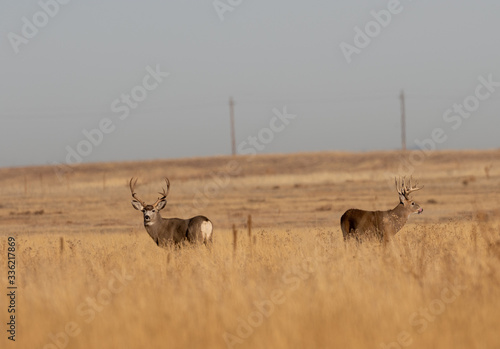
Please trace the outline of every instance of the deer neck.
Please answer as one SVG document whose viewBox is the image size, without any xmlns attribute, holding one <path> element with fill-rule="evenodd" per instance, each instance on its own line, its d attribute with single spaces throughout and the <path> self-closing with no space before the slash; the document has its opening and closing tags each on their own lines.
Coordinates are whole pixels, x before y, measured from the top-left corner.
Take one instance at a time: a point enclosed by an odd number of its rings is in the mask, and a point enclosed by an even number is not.
<svg viewBox="0 0 500 349">
<path fill-rule="evenodd" d="M 409 213 L 402 203 L 399 203 L 395 208 L 389 211 L 389 214 L 391 218 L 392 222 L 393 225 L 397 233 L 406 223 L 409 217 Z"/>
</svg>

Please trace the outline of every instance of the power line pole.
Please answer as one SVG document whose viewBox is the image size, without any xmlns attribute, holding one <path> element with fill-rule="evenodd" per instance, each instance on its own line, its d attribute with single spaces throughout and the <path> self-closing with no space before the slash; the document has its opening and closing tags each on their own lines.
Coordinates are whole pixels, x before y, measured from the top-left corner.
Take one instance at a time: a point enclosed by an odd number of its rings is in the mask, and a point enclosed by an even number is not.
<svg viewBox="0 0 500 349">
<path fill-rule="evenodd" d="M 400 98 L 401 102 L 401 132 L 402 150 L 406 152 L 406 124 L 405 105 L 405 101 L 404 90 L 401 90 Z"/>
<path fill-rule="evenodd" d="M 231 137 L 232 155 L 235 156 L 236 154 L 236 148 L 235 131 L 234 112 L 234 104 L 232 96 L 231 98 L 230 96 L 229 101 L 230 117 Z"/>
</svg>

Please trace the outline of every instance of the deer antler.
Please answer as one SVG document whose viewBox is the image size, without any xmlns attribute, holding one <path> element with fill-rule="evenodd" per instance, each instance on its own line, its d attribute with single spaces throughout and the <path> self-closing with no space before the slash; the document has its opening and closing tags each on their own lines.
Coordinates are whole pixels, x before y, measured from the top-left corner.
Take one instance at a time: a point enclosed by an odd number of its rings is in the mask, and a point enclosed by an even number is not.
<svg viewBox="0 0 500 349">
<path fill-rule="evenodd" d="M 168 178 L 166 177 L 165 176 L 165 180 L 167 187 L 167 192 L 165 192 L 165 190 L 162 186 L 162 192 L 160 192 L 158 193 L 162 196 L 157 199 L 157 201 L 151 206 L 156 206 L 159 202 L 165 199 L 168 195 L 170 187 L 170 183 Z"/>
<path fill-rule="evenodd" d="M 399 178 L 399 184 L 398 181 L 395 177 L 396 190 L 397 189 L 398 194 L 402 195 L 407 198 L 409 194 L 415 191 L 422 189 L 424 187 L 414 187 L 411 182 L 412 182 L 412 177 L 410 177 L 408 185 L 407 185 L 406 181 L 406 177 L 401 178 L 403 179 Z"/>
<path fill-rule="evenodd" d="M 141 200 L 137 197 L 135 191 L 134 193 L 134 188 L 137 182 L 137 180 L 136 178 L 133 184 L 132 182 L 134 178 L 132 177 L 130 180 L 129 185 L 131 192 L 133 198 L 142 204 L 143 207 L 147 206 L 145 202 Z"/>
</svg>

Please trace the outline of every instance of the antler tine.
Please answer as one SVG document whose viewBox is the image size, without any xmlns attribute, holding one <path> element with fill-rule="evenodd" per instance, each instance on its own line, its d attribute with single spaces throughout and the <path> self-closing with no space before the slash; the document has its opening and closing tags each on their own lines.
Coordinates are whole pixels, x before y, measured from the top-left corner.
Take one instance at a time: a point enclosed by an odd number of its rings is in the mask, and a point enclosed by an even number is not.
<svg viewBox="0 0 500 349">
<path fill-rule="evenodd" d="M 155 206 L 161 201 L 167 197 L 170 189 L 170 183 L 167 177 L 165 177 L 165 181 L 167 186 L 167 189 L 166 193 L 165 190 L 162 186 L 162 192 L 157 192 L 161 195 L 153 205 L 154 206 Z"/>
<path fill-rule="evenodd" d="M 168 178 L 166 177 L 165 176 L 165 180 L 167 187 L 167 192 L 165 193 L 165 197 L 167 197 L 170 189 L 170 182 Z"/>
<path fill-rule="evenodd" d="M 401 178 L 400 176 L 399 178 L 395 177 L 395 183 L 398 194 L 403 195 L 405 195 L 405 177 Z"/>
<path fill-rule="evenodd" d="M 417 187 L 418 182 L 415 183 L 415 187 L 412 186 L 411 181 L 412 178 L 410 176 L 410 184 L 408 189 L 407 187 L 407 193 L 410 194 L 410 193 L 421 189 L 425 186 L 419 187 Z"/>
<path fill-rule="evenodd" d="M 136 184 L 138 179 L 135 179 L 134 183 L 132 183 L 132 182 L 134 178 L 132 177 L 130 180 L 129 185 L 131 192 L 133 198 L 139 202 L 144 206 L 146 206 L 146 203 L 138 198 L 136 195 L 135 191 L 134 193 L 134 188 Z"/>
</svg>

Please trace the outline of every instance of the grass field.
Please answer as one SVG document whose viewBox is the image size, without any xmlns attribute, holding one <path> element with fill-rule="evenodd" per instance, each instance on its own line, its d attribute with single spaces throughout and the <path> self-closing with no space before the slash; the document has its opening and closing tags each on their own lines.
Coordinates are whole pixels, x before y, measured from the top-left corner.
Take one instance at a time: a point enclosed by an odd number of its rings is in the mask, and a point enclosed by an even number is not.
<svg viewBox="0 0 500 349">
<path fill-rule="evenodd" d="M 16 239 L 16 342 L 10 342 L 4 329 L 1 348 L 383 348 L 500 348 L 498 329 L 500 317 L 500 150 L 419 153 L 374 152 L 368 153 L 321 153 L 243 157 L 229 157 L 83 165 L 56 170 L 52 167 L 0 169 L 0 238 L 2 275 L 0 281 L 3 293 L 7 294 L 7 262 L 8 236 Z M 414 215 L 389 245 L 344 243 L 338 222 L 342 213 L 352 207 L 371 210 L 393 208 L 398 202 L 393 176 L 410 172 L 426 187 L 413 196 L 424 209 L 423 215 Z M 136 191 L 148 204 L 156 199 L 164 176 L 170 177 L 171 189 L 163 217 L 185 217 L 204 214 L 214 222 L 214 245 L 163 249 L 157 247 L 142 227 L 142 215 L 132 208 L 128 181 L 132 176 L 139 177 Z M 0 297 L 0 319 L 7 330 L 9 297 Z M 251 234 L 246 226 L 249 214 L 252 218 Z M 232 225 L 237 231 L 236 245 Z"/>
</svg>

